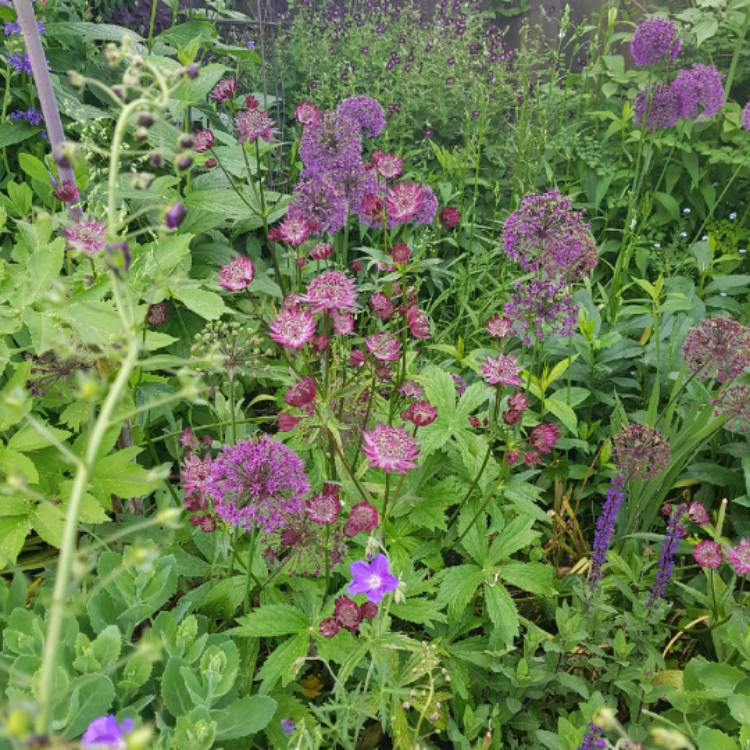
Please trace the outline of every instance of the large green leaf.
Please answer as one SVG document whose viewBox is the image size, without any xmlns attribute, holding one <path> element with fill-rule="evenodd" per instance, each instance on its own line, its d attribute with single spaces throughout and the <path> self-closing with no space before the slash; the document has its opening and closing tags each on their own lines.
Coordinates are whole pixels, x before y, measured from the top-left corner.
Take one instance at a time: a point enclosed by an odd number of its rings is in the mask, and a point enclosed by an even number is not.
<svg viewBox="0 0 750 750">
<path fill-rule="evenodd" d="M 67 694 L 58 697 L 69 705 L 68 721 L 64 734 L 65 738 L 71 740 L 80 736 L 94 719 L 107 714 L 115 695 L 114 687 L 109 677 L 101 674 L 86 674 L 75 678 L 71 683 Z"/>
<path fill-rule="evenodd" d="M 260 607 L 249 614 L 238 619 L 239 626 L 231 631 L 235 636 L 267 637 L 287 635 L 304 631 L 309 627 L 308 619 L 301 611 L 290 605 L 284 604 L 271 604 Z"/>
<path fill-rule="evenodd" d="M 518 636 L 520 629 L 519 617 L 515 603 L 506 588 L 498 582 L 491 585 L 487 583 L 484 586 L 484 591 L 487 613 L 494 627 L 494 634 L 505 647 L 511 647 L 514 639 Z"/>
<path fill-rule="evenodd" d="M 277 707 L 277 702 L 268 696 L 258 695 L 253 695 L 236 700 L 227 707 L 210 712 L 217 726 L 216 733 L 216 741 L 223 741 L 242 738 L 258 732 L 266 727 L 272 719 Z"/>
<path fill-rule="evenodd" d="M 546 597 L 554 595 L 555 591 L 554 583 L 555 579 L 554 568 L 549 565 L 536 562 L 528 563 L 516 561 L 509 561 L 501 565 L 500 574 L 504 582 L 528 592 Z"/>
</svg>

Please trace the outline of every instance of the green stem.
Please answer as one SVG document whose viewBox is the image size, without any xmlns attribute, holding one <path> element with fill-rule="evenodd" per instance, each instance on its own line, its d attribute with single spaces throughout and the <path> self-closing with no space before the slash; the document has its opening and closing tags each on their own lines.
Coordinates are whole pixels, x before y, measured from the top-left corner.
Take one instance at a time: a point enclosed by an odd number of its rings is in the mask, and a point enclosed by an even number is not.
<svg viewBox="0 0 750 750">
<path fill-rule="evenodd" d="M 243 611 L 245 615 L 249 612 L 252 592 L 252 582 L 255 581 L 256 585 L 259 585 L 252 572 L 252 565 L 254 557 L 257 537 L 257 526 L 254 526 L 251 535 L 248 553 L 246 576 L 245 594 Z"/>
<path fill-rule="evenodd" d="M 150 12 L 149 24 L 148 33 L 147 46 L 149 53 L 152 51 L 157 5 L 159 0 L 152 0 Z"/>
<path fill-rule="evenodd" d="M 382 522 L 384 525 L 387 515 L 388 506 L 390 491 L 390 472 L 387 472 L 385 478 L 385 487 L 383 507 L 382 514 Z"/>
<path fill-rule="evenodd" d="M 57 657 L 66 603 L 70 594 L 68 590 L 73 558 L 76 553 L 76 538 L 80 508 L 97 455 L 110 423 L 111 417 L 125 390 L 130 376 L 136 366 L 139 350 L 138 338 L 132 336 L 126 356 L 104 402 L 91 432 L 83 461 L 76 473 L 67 507 L 55 580 L 49 612 L 49 620 L 45 639 L 39 688 L 39 711 L 36 721 L 37 734 L 45 735 L 49 732 L 52 713 L 54 679 L 58 664 Z"/>
</svg>

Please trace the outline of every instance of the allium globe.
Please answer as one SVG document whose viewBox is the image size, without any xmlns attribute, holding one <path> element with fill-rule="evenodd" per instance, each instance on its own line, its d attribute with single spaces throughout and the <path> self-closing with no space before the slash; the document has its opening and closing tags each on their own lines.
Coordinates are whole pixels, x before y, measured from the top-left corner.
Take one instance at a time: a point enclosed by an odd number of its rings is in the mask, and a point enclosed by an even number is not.
<svg viewBox="0 0 750 750">
<path fill-rule="evenodd" d="M 744 372 L 750 364 L 750 328 L 725 315 L 705 319 L 689 330 L 683 348 L 683 357 L 689 370 L 697 375 L 699 379 L 704 381 L 714 377 L 722 384 L 732 380 Z"/>
<path fill-rule="evenodd" d="M 681 45 L 676 26 L 670 20 L 654 17 L 644 21 L 636 27 L 630 47 L 636 65 L 641 66 L 653 65 L 663 61 L 674 61 L 680 52 Z"/>
<path fill-rule="evenodd" d="M 656 476 L 668 467 L 671 456 L 671 449 L 665 437 L 659 431 L 652 427 L 639 424 L 632 424 L 623 428 L 612 439 L 613 462 L 626 477 L 643 480 Z"/>
<path fill-rule="evenodd" d="M 353 120 L 359 125 L 363 136 L 371 138 L 378 137 L 385 127 L 385 113 L 379 102 L 373 98 L 365 95 L 359 95 L 342 100 L 337 107 L 337 113 Z"/>
</svg>

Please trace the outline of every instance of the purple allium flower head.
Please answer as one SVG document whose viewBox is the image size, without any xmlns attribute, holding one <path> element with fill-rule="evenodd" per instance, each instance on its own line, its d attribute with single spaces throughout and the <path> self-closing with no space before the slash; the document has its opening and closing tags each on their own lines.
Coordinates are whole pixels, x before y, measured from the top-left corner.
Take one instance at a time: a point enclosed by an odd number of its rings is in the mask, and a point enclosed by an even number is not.
<svg viewBox="0 0 750 750">
<path fill-rule="evenodd" d="M 255 270 L 252 262 L 248 257 L 240 256 L 232 259 L 229 263 L 224 265 L 219 271 L 218 284 L 225 289 L 236 292 L 243 291 L 249 287 L 254 278 Z"/>
<path fill-rule="evenodd" d="M 78 250 L 88 255 L 93 255 L 104 249 L 106 245 L 106 228 L 102 223 L 90 219 L 84 220 L 63 230 L 62 234 L 65 238 L 69 249 Z"/>
<path fill-rule="evenodd" d="M 721 545 L 714 541 L 710 540 L 703 540 L 693 548 L 692 553 L 693 557 L 700 567 L 707 569 L 715 569 L 720 566 L 724 558 Z"/>
<path fill-rule="evenodd" d="M 750 540 L 746 539 L 742 539 L 736 547 L 730 547 L 726 548 L 726 554 L 728 562 L 736 574 L 741 575 L 746 575 L 750 574 Z"/>
<path fill-rule="evenodd" d="M 346 169 L 360 163 L 362 147 L 359 125 L 349 117 L 335 112 L 326 112 L 321 118 L 319 122 L 305 127 L 300 142 L 299 153 L 304 165 L 304 175 L 322 176 Z"/>
<path fill-rule="evenodd" d="M 677 35 L 677 28 L 670 20 L 654 17 L 646 20 L 637 26 L 631 41 L 630 49 L 636 65 L 640 66 L 653 65 L 663 61 L 674 61 L 679 53 L 681 46 L 681 41 Z"/>
<path fill-rule="evenodd" d="M 716 399 L 711 402 L 714 407 L 714 415 L 726 418 L 724 426 L 730 432 L 750 433 L 750 385 L 734 383 L 728 386 L 721 391 Z"/>
<path fill-rule="evenodd" d="M 357 289 L 354 279 L 342 271 L 330 270 L 322 273 L 310 282 L 303 298 L 310 306 L 313 312 L 319 312 L 336 310 L 340 312 L 351 312 L 356 308 Z"/>
<path fill-rule="evenodd" d="M 750 132 L 750 101 L 744 107 L 741 114 L 741 124 L 743 129 Z"/>
<path fill-rule="evenodd" d="M 383 108 L 377 100 L 364 94 L 344 99 L 339 104 L 336 111 L 356 122 L 359 126 L 363 136 L 371 138 L 378 137 L 385 127 L 385 114 Z"/>
<path fill-rule="evenodd" d="M 269 334 L 270 338 L 285 348 L 296 350 L 301 349 L 314 338 L 316 325 L 315 320 L 309 311 L 295 308 L 283 309 L 271 322 L 269 326 Z"/>
<path fill-rule="evenodd" d="M 370 564 L 365 561 L 354 561 L 350 567 L 352 581 L 346 590 L 351 595 L 365 594 L 370 602 L 379 603 L 385 594 L 393 591 L 398 587 L 399 581 L 390 571 L 388 558 L 381 553 L 376 556 Z"/>
<path fill-rule="evenodd" d="M 245 142 L 254 142 L 260 139 L 269 142 L 273 139 L 275 132 L 274 121 L 266 111 L 258 107 L 254 108 L 241 111 L 235 118 L 234 123 L 240 143 Z"/>
<path fill-rule="evenodd" d="M 705 319 L 689 330 L 683 348 L 683 357 L 689 370 L 705 381 L 715 376 L 719 383 L 727 383 L 743 373 L 750 364 L 750 328 L 726 316 L 719 316 L 713 318 Z"/>
<path fill-rule="evenodd" d="M 695 63 L 688 69 L 681 69 L 671 86 L 680 101 L 680 117 L 685 118 L 709 119 L 720 110 L 724 102 L 724 94 L 723 75 L 712 65 L 707 65 L 700 63 Z"/>
<path fill-rule="evenodd" d="M 597 519 L 588 582 L 590 588 L 594 591 L 602 577 L 602 568 L 606 561 L 606 556 L 614 534 L 617 519 L 625 496 L 623 491 L 626 479 L 624 475 L 618 473 L 611 481 L 611 485 L 607 491 L 606 498 L 602 511 Z"/>
<path fill-rule="evenodd" d="M 586 731 L 583 736 L 581 745 L 579 746 L 578 750 L 599 750 L 607 747 L 607 743 L 604 739 L 604 733 L 603 729 L 593 723 L 589 723 Z"/>
<path fill-rule="evenodd" d="M 132 731 L 134 727 L 133 719 L 125 719 L 119 723 L 114 715 L 109 714 L 92 721 L 81 738 L 81 745 L 84 750 L 125 750 L 126 744 L 125 738 L 126 734 Z"/>
<path fill-rule="evenodd" d="M 217 515 L 233 525 L 247 529 L 257 524 L 266 534 L 272 532 L 285 524 L 288 516 L 305 514 L 304 498 L 310 489 L 302 460 L 288 446 L 264 434 L 258 441 L 242 440 L 234 446 L 226 445 L 213 463 L 208 493 L 213 500 Z"/>
<path fill-rule="evenodd" d="M 682 116 L 682 101 L 678 91 L 673 84 L 656 83 L 637 93 L 633 103 L 634 123 L 639 126 L 644 125 L 651 130 L 669 128 L 674 127 Z"/>
<path fill-rule="evenodd" d="M 681 504 L 674 511 L 667 525 L 667 531 L 663 540 L 659 557 L 657 575 L 649 596 L 648 607 L 653 608 L 659 599 L 663 598 L 672 575 L 676 553 L 678 548 L 680 539 L 684 534 L 685 530 L 681 523 L 682 517 L 687 509 L 686 504 Z"/>
<path fill-rule="evenodd" d="M 488 357 L 483 363 L 481 368 L 484 380 L 490 385 L 519 386 L 523 384 L 519 374 L 519 366 L 517 360 L 511 355 L 505 355 L 501 354 L 494 358 Z"/>
<path fill-rule="evenodd" d="M 619 471 L 623 473 L 627 478 L 645 480 L 658 475 L 668 467 L 671 456 L 671 449 L 664 435 L 653 427 L 639 424 L 630 424 L 619 431 L 612 439 L 613 460 Z"/>
<path fill-rule="evenodd" d="M 535 339 L 542 342 L 547 334 L 562 336 L 570 336 L 574 332 L 578 317 L 578 309 L 563 278 L 534 278 L 524 282 L 513 282 L 515 292 L 504 306 L 505 315 L 512 321 L 514 331 L 521 339 L 525 346 L 530 347 Z"/>
<path fill-rule="evenodd" d="M 289 216 L 296 218 L 302 218 L 315 224 L 315 234 L 323 232 L 334 233 L 340 229 L 346 224 L 349 208 L 342 187 L 328 173 L 312 176 L 303 176 L 295 186 L 289 212 Z"/>
<path fill-rule="evenodd" d="M 530 194 L 525 196 L 520 207 L 507 217 L 503 230 L 503 250 L 509 258 L 516 261 L 526 270 L 543 271 L 550 275 L 563 274 L 573 278 L 580 278 L 589 274 L 596 265 L 597 251 L 592 239 L 590 225 L 584 220 L 582 212 L 573 209 L 571 201 L 555 190 L 542 194 Z"/>
<path fill-rule="evenodd" d="M 385 362 L 395 361 L 400 358 L 401 348 L 399 340 L 394 336 L 386 332 L 372 334 L 372 335 L 366 338 L 366 344 L 368 352 L 372 354 L 377 360 Z"/>
</svg>

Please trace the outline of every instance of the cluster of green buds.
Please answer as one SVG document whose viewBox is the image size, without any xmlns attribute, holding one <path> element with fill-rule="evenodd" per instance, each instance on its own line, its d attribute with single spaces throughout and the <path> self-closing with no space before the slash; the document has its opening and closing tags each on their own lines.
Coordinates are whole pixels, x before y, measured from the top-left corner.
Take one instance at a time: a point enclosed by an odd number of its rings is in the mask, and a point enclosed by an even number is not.
<svg viewBox="0 0 750 750">
<path fill-rule="evenodd" d="M 196 368 L 205 372 L 220 373 L 232 381 L 239 375 L 250 375 L 257 376 L 269 370 L 268 366 L 261 363 L 266 345 L 263 338 L 258 334 L 253 326 L 235 321 L 214 321 L 207 324 L 203 330 L 195 337 L 191 352 L 197 360 L 194 364 Z"/>
</svg>

